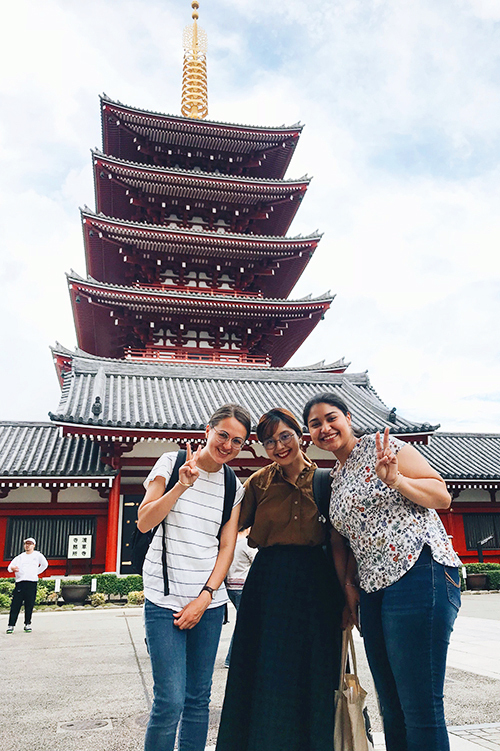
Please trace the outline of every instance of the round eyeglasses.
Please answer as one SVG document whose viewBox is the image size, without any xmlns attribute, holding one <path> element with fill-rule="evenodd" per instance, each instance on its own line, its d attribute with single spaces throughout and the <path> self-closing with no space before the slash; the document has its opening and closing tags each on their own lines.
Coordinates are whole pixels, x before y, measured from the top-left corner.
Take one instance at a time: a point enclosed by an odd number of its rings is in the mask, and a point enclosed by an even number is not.
<svg viewBox="0 0 500 751">
<path fill-rule="evenodd" d="M 285 432 L 281 433 L 277 439 L 271 438 L 266 439 L 262 442 L 265 449 L 270 450 L 274 449 L 277 443 L 279 442 L 284 446 L 288 445 L 296 434 L 292 432 Z"/>
<path fill-rule="evenodd" d="M 231 442 L 231 444 L 234 449 L 241 449 L 246 440 L 240 437 L 231 438 L 227 432 L 218 430 L 214 427 L 213 429 L 216 435 L 217 443 L 221 444 L 225 444 L 229 439 Z"/>
</svg>

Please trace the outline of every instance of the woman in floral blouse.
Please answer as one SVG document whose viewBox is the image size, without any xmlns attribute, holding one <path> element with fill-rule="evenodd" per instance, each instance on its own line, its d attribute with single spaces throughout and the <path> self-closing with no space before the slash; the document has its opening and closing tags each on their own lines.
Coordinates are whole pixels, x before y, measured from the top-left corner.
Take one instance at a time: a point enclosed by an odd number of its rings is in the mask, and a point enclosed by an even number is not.
<svg viewBox="0 0 500 751">
<path fill-rule="evenodd" d="M 391 436 L 387 428 L 382 441 L 380 434 L 356 437 L 351 427 L 351 415 L 346 405 L 335 394 L 323 393 L 311 399 L 305 406 L 304 419 L 315 445 L 334 454 L 337 462 L 332 472 L 332 492 L 330 515 L 332 524 L 348 541 L 357 563 L 359 582 L 348 572 L 345 583 L 346 598 L 354 615 L 359 601 L 361 622 L 366 652 L 380 701 L 387 751 L 449 751 L 449 742 L 444 719 L 443 696 L 446 656 L 452 628 L 460 606 L 459 560 L 435 509 L 448 508 L 451 502 L 444 481 L 415 448 Z"/>
</svg>

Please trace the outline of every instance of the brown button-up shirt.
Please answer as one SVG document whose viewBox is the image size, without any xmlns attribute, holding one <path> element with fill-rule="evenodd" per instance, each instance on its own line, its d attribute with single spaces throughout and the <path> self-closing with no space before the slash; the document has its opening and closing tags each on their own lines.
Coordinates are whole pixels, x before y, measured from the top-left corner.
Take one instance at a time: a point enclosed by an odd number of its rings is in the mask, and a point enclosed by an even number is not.
<svg viewBox="0 0 500 751">
<path fill-rule="evenodd" d="M 304 545 L 308 546 L 321 545 L 325 542 L 327 526 L 316 505 L 313 493 L 313 477 L 316 464 L 312 463 L 302 471 L 294 484 L 284 477 L 281 467 L 274 463 L 255 472 L 244 484 L 245 492 L 240 514 L 240 528 L 244 529 L 251 526 L 251 531 L 248 539 L 251 547 L 267 547 L 275 545 Z"/>
</svg>

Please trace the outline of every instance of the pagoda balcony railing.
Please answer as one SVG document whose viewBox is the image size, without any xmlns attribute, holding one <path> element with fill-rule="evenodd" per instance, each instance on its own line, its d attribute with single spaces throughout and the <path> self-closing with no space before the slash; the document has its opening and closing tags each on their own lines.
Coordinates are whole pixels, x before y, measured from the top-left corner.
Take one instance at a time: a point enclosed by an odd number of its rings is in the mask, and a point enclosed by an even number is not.
<svg viewBox="0 0 500 751">
<path fill-rule="evenodd" d="M 184 285 L 176 285 L 157 283 L 143 283 L 137 282 L 132 285 L 135 289 L 166 291 L 187 292 L 217 296 L 244 297 L 249 297 L 263 299 L 262 293 L 258 292 L 247 292 L 239 290 L 224 288 L 204 287 Z"/>
<path fill-rule="evenodd" d="M 245 353 L 218 351 L 205 351 L 181 348 L 169 349 L 149 347 L 141 350 L 132 348 L 126 348 L 124 353 L 125 359 L 139 361 L 182 363 L 190 362 L 207 363 L 216 363 L 222 365 L 250 367 L 267 367 L 271 365 L 271 358 L 266 355 L 252 355 Z"/>
</svg>

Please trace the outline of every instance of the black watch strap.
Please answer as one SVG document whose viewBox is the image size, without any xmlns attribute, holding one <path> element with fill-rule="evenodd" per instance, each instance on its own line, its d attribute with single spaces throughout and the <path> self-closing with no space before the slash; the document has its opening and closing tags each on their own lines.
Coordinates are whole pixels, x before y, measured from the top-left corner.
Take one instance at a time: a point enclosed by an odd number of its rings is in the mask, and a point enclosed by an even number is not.
<svg viewBox="0 0 500 751">
<path fill-rule="evenodd" d="M 212 600 L 215 590 L 215 589 L 207 585 L 203 586 L 201 591 L 200 593 L 201 595 L 201 592 L 206 591 L 210 593 Z"/>
</svg>

